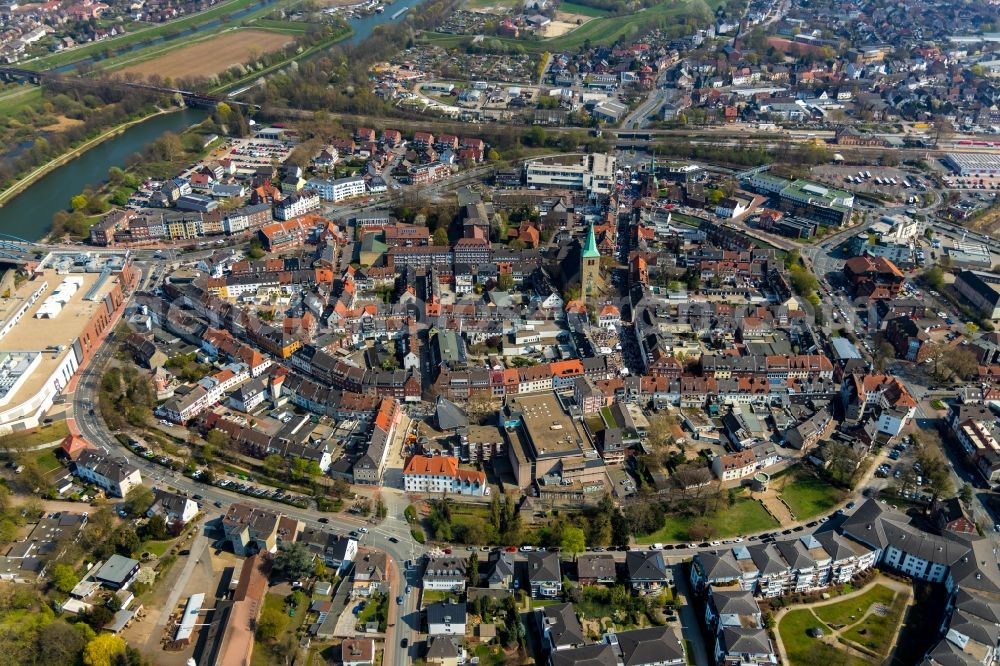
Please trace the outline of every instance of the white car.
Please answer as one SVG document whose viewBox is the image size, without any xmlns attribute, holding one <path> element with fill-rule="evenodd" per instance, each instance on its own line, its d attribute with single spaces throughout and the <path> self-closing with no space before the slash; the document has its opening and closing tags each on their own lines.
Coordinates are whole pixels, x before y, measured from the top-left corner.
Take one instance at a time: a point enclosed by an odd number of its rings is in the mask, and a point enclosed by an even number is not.
<svg viewBox="0 0 1000 666">
<path fill-rule="evenodd" d="M 651 547 L 652 550 L 663 550 L 663 544 L 661 543 L 654 543 Z"/>
<path fill-rule="evenodd" d="M 368 533 L 369 529 L 365 527 L 362 527 L 358 529 L 358 532 L 364 534 L 364 533 Z"/>
<path fill-rule="evenodd" d="M 717 540 L 710 542 L 710 545 L 713 546 L 717 546 L 721 545 L 721 542 Z"/>
<path fill-rule="evenodd" d="M 525 545 L 520 547 L 520 551 L 523 552 L 531 552 L 533 551 L 533 547 L 529 545 Z"/>
</svg>

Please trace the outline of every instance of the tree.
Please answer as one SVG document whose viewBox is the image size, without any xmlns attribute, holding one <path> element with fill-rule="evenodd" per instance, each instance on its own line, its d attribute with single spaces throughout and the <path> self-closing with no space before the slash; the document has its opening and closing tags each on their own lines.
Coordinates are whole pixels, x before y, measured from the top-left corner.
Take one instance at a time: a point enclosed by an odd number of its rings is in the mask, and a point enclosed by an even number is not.
<svg viewBox="0 0 1000 666">
<path fill-rule="evenodd" d="M 82 194 L 74 195 L 70 200 L 70 206 L 73 211 L 78 211 L 83 209 L 87 204 L 88 199 L 86 195 Z"/>
<path fill-rule="evenodd" d="M 896 357 L 895 349 L 892 344 L 887 341 L 883 341 L 879 346 L 875 359 L 875 364 L 878 370 L 883 371 L 887 361 Z"/>
<path fill-rule="evenodd" d="M 273 607 L 265 607 L 261 613 L 260 617 L 257 622 L 256 633 L 257 637 L 263 641 L 271 641 L 276 639 L 284 631 L 288 621 L 288 617 L 281 609 Z"/>
<path fill-rule="evenodd" d="M 497 288 L 499 291 L 506 292 L 513 290 L 514 286 L 514 280 L 512 274 L 508 273 L 501 273 L 497 280 Z"/>
<path fill-rule="evenodd" d="M 562 531 L 562 535 L 560 547 L 564 553 L 571 553 L 575 560 L 577 555 L 585 550 L 586 546 L 586 539 L 584 531 L 578 527 L 572 526 L 565 526 Z"/>
<path fill-rule="evenodd" d="M 264 459 L 263 463 L 269 475 L 273 477 L 278 477 L 284 467 L 284 458 L 277 454 L 271 454 Z"/>
<path fill-rule="evenodd" d="M 944 271 L 938 266 L 934 266 L 923 273 L 921 277 L 926 284 L 933 289 L 939 291 L 943 288 L 944 282 Z"/>
<path fill-rule="evenodd" d="M 289 580 L 298 580 L 307 576 L 313 569 L 313 557 L 305 544 L 298 542 L 282 542 L 274 561 L 273 569 L 275 573 L 283 575 Z"/>
<path fill-rule="evenodd" d="M 959 488 L 958 496 L 961 502 L 966 505 L 971 505 L 973 498 L 973 493 L 974 493 L 972 485 L 968 483 L 964 483 L 960 489 Z"/>
<path fill-rule="evenodd" d="M 946 354 L 947 367 L 960 379 L 969 379 L 977 373 L 978 369 L 978 360 L 974 352 L 966 347 L 952 347 Z"/>
<path fill-rule="evenodd" d="M 165 539 L 169 535 L 168 526 L 164 517 L 159 513 L 150 518 L 147 522 L 143 529 L 144 534 L 148 539 L 159 540 Z"/>
<path fill-rule="evenodd" d="M 55 564 L 52 568 L 50 575 L 52 583 L 59 591 L 67 594 L 78 584 L 79 580 L 72 567 L 66 564 Z"/>
<path fill-rule="evenodd" d="M 442 246 L 448 245 L 448 236 L 446 228 L 442 226 L 436 229 L 433 234 L 433 241 L 435 245 Z"/>
<path fill-rule="evenodd" d="M 477 586 L 479 582 L 479 561 L 477 553 L 472 553 L 469 557 L 467 567 L 468 586 L 473 587 Z"/>
<path fill-rule="evenodd" d="M 83 663 L 87 666 L 113 666 L 117 656 L 125 652 L 126 644 L 124 640 L 118 636 L 111 634 L 101 634 L 90 641 L 85 647 L 83 653 Z"/>
<path fill-rule="evenodd" d="M 139 549 L 141 545 L 141 540 L 134 529 L 130 527 L 122 527 L 114 534 L 114 543 L 115 551 L 124 556 L 129 557 Z"/>
<path fill-rule="evenodd" d="M 43 627 L 38 633 L 36 641 L 36 650 L 37 658 L 35 663 L 42 664 L 71 664 L 78 663 L 81 653 L 89 640 L 94 637 L 93 633 L 87 625 L 82 625 L 91 634 L 87 636 L 76 627 L 61 620 L 57 620 Z"/>
<path fill-rule="evenodd" d="M 145 515 L 154 502 L 155 498 L 154 493 L 147 487 L 143 485 L 137 485 L 128 491 L 125 497 L 124 507 L 127 514 L 131 517 L 139 517 Z"/>
</svg>

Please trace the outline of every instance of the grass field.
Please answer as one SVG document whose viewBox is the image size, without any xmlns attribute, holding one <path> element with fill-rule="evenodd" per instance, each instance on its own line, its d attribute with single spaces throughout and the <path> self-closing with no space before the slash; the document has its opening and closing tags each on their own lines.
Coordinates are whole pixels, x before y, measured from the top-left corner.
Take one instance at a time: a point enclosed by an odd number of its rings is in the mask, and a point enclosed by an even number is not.
<svg viewBox="0 0 1000 666">
<path fill-rule="evenodd" d="M 290 21 L 270 19 L 259 19 L 252 22 L 249 26 L 255 29 L 266 30 L 272 30 L 294 34 L 304 34 L 310 26 L 310 24 L 302 21 Z"/>
<path fill-rule="evenodd" d="M 807 606 L 789 611 L 781 619 L 778 630 L 791 666 L 833 663 L 850 665 L 870 663 L 821 640 L 810 637 L 806 632 L 812 628 L 820 628 L 828 639 L 835 638 L 839 643 L 859 651 L 868 651 L 882 659 L 886 657 L 895 637 L 909 598 L 907 594 L 899 594 L 883 584 L 874 584 L 861 595 L 827 605 Z M 889 610 L 884 613 L 876 613 L 873 608 L 877 603 Z"/>
<path fill-rule="evenodd" d="M 16 451 L 30 448 L 51 442 L 59 442 L 69 434 L 68 426 L 66 421 L 58 421 L 28 433 L 17 433 L 0 437 L 0 449 Z"/>
<path fill-rule="evenodd" d="M 811 628 L 819 628 L 828 634 L 830 629 L 823 625 L 808 608 L 790 611 L 781 618 L 778 629 L 790 666 L 812 666 L 820 664 L 836 664 L 846 666 L 863 666 L 868 662 L 853 657 L 819 640 L 808 636 L 806 632 Z"/>
<path fill-rule="evenodd" d="M 862 595 L 833 604 L 815 607 L 814 612 L 824 623 L 837 627 L 849 624 L 874 603 L 890 604 L 896 593 L 885 585 L 877 584 L 872 587 Z"/>
<path fill-rule="evenodd" d="M 558 37 L 540 40 L 501 38 L 496 40 L 509 47 L 519 47 L 529 52 L 555 52 L 576 50 L 587 42 L 596 45 L 609 44 L 636 33 L 639 29 L 653 25 L 661 21 L 699 13 L 710 16 L 710 7 L 719 4 L 716 0 L 709 2 L 702 0 L 671 0 L 626 16 L 605 16 L 588 22 L 573 31 Z M 447 48 L 457 46 L 469 40 L 469 36 L 428 33 L 422 37 L 431 43 Z"/>
<path fill-rule="evenodd" d="M 901 619 L 906 607 L 907 601 L 906 596 L 898 595 L 894 600 L 885 614 L 871 613 L 863 620 L 842 634 L 842 637 L 872 651 L 881 658 L 887 657 Z"/>
<path fill-rule="evenodd" d="M 0 94 L 0 121 L 18 113 L 24 109 L 39 104 L 42 100 L 42 91 L 40 87 L 31 85 L 25 85 L 12 90 Z"/>
<path fill-rule="evenodd" d="M 802 472 L 793 472 L 779 481 L 785 481 L 785 485 L 780 489 L 780 495 L 796 518 L 800 520 L 807 520 L 819 515 L 829 513 L 844 497 L 844 492 L 819 478 L 810 474 Z"/>
<path fill-rule="evenodd" d="M 48 69 L 72 63 L 102 52 L 107 48 L 118 49 L 192 28 L 260 3 L 261 0 L 231 0 L 219 4 L 207 10 L 177 20 L 135 29 L 120 37 L 93 43 L 26 62 L 23 66 L 29 69 Z"/>
<path fill-rule="evenodd" d="M 732 506 L 706 518 L 673 516 L 668 516 L 663 527 L 654 533 L 636 539 L 640 543 L 673 542 L 684 542 L 693 540 L 691 530 L 704 522 L 711 528 L 713 537 L 725 538 L 764 531 L 779 527 L 779 523 L 767 512 L 759 501 L 741 496 Z"/>
<path fill-rule="evenodd" d="M 494 9 L 511 9 L 520 4 L 515 0 L 467 0 L 466 7 L 473 10 Z"/>
<path fill-rule="evenodd" d="M 204 76 L 209 77 L 224 71 L 230 67 L 252 60 L 254 55 L 277 50 L 292 41 L 292 37 L 274 31 L 241 29 L 228 32 L 195 44 L 174 49 L 163 55 L 120 70 L 147 76 L 155 73 L 165 77 L 196 76 Z"/>
<path fill-rule="evenodd" d="M 559 5 L 559 11 L 569 14 L 573 14 L 597 18 L 605 16 L 609 13 L 606 10 L 573 3 L 568 3 L 564 2 Z"/>
</svg>

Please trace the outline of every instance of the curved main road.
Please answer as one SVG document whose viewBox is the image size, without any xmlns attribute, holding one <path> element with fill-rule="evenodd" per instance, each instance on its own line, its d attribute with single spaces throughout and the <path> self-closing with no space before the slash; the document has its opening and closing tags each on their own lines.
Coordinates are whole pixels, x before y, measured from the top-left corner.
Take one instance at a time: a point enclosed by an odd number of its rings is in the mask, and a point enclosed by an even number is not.
<svg viewBox="0 0 1000 666">
<path fill-rule="evenodd" d="M 146 485 L 168 486 L 190 495 L 199 494 L 204 497 L 203 507 L 218 502 L 224 506 L 234 502 L 241 502 L 278 512 L 301 521 L 308 527 L 343 535 L 351 530 L 369 525 L 365 520 L 341 515 L 329 515 L 329 524 L 318 521 L 327 514 L 315 510 L 303 509 L 262 498 L 251 498 L 191 479 L 134 454 L 120 443 L 100 418 L 97 406 L 98 389 L 102 372 L 112 355 L 112 344 L 105 343 L 97 352 L 81 375 L 72 397 L 72 409 L 79 434 L 94 445 L 126 458 L 141 471 Z M 407 503 L 404 495 L 385 492 L 383 497 L 389 509 L 389 515 L 383 523 L 361 536 L 361 545 L 385 551 L 393 560 L 393 576 L 391 581 L 389 627 L 386 636 L 386 654 L 383 663 L 404 666 L 409 663 L 408 653 L 412 649 L 414 629 L 420 627 L 416 606 L 416 593 L 406 595 L 402 592 L 407 583 L 403 562 L 423 554 L 425 549 L 413 540 L 402 513 Z M 408 650 L 399 649 L 400 641 L 405 638 L 409 642 Z M 396 596 L 404 595 L 403 605 L 397 605 Z"/>
</svg>

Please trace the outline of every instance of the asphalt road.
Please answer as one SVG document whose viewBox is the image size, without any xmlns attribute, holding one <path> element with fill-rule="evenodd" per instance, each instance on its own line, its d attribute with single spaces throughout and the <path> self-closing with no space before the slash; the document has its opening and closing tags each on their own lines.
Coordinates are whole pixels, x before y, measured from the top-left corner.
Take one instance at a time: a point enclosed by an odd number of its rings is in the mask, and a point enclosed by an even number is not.
<svg viewBox="0 0 1000 666">
<path fill-rule="evenodd" d="M 406 638 L 412 647 L 414 629 L 419 627 L 414 594 L 406 595 L 402 606 L 396 606 L 395 597 L 405 588 L 404 561 L 421 555 L 426 549 L 413 540 L 403 515 L 408 499 L 399 492 L 382 492 L 389 511 L 388 517 L 379 525 L 371 525 L 366 519 L 299 508 L 261 498 L 251 498 L 191 479 L 134 454 L 120 443 L 102 421 L 97 410 L 98 387 L 103 369 L 113 354 L 111 345 L 105 344 L 94 356 L 82 374 L 72 398 L 73 412 L 81 435 L 87 440 L 111 453 L 125 457 L 139 469 L 147 486 L 167 486 L 189 495 L 199 494 L 203 496 L 202 507 L 209 511 L 217 501 L 224 508 L 235 501 L 278 512 L 301 521 L 308 527 L 324 530 L 341 535 L 362 527 L 370 529 L 359 541 L 363 545 L 385 551 L 394 560 L 390 622 L 397 624 L 388 630 L 386 662 L 401 666 L 409 663 L 406 651 L 398 649 L 400 639 Z M 395 620 L 401 615 L 405 618 L 402 623 Z M 321 523 L 320 518 L 327 518 L 329 523 Z"/>
</svg>

